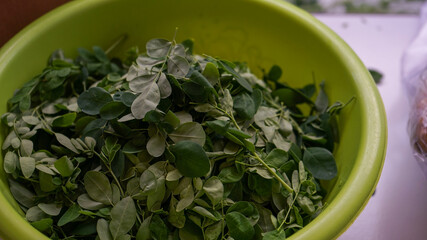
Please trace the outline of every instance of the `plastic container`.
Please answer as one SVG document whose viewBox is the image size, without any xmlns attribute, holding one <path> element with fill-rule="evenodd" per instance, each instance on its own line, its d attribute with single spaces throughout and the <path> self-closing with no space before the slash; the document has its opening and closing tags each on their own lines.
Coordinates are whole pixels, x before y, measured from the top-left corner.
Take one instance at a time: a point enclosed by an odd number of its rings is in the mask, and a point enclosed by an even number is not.
<svg viewBox="0 0 427 240">
<path fill-rule="evenodd" d="M 71 2 L 47 14 L 31 24 L 3 46 L 0 52 L 0 114 L 6 112 L 6 101 L 23 83 L 41 71 L 50 53 L 61 47 L 69 57 L 75 55 L 78 47 L 89 47 L 96 45 L 106 48 L 123 33 L 129 34 L 128 40 L 115 51 L 122 52 L 131 46 L 138 45 L 143 49 L 146 41 L 155 37 L 172 38 L 178 26 L 177 41 L 189 38 L 195 39 L 195 52 L 218 56 L 231 60 L 246 60 L 254 71 L 260 75 L 262 68 L 268 69 L 273 63 L 281 66 L 283 70 L 282 80 L 297 87 L 313 81 L 313 73 L 318 83 L 324 79 L 330 100 L 346 102 L 355 95 L 356 99 L 341 112 L 339 124 L 341 140 L 335 152 L 339 173 L 335 179 L 325 184 L 329 192 L 325 200 L 327 207 L 316 219 L 289 239 L 334 239 L 347 229 L 364 207 L 375 189 L 383 164 L 386 148 L 386 120 L 384 108 L 379 94 L 369 73 L 354 52 L 333 32 L 309 14 L 281 0 L 217 0 L 213 1 L 185 0 L 176 1 L 172 0 L 83 0 Z M 24 218 L 18 206 L 11 196 L 2 167 L 0 173 L 0 234 L 3 239 L 34 240 L 48 239 L 32 227 Z"/>
</svg>

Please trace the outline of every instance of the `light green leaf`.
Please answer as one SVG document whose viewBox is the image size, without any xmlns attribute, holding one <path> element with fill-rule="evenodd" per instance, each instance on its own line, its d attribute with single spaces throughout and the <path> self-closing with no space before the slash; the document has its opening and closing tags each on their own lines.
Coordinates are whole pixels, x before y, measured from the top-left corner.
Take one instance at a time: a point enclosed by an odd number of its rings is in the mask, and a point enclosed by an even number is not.
<svg viewBox="0 0 427 240">
<path fill-rule="evenodd" d="M 213 205 L 214 206 L 218 204 L 223 198 L 224 192 L 224 187 L 222 183 L 219 179 L 218 177 L 212 177 L 208 179 L 203 186 L 203 189 L 206 194 L 211 201 Z"/>
<path fill-rule="evenodd" d="M 71 142 L 70 138 L 60 133 L 55 133 L 55 136 L 58 142 L 65 147 L 73 152 L 78 154 L 79 152 Z"/>
<path fill-rule="evenodd" d="M 147 207 L 150 211 L 154 212 L 161 209 L 161 205 L 164 198 L 164 196 L 166 192 L 165 180 L 164 177 L 160 177 L 162 178 L 157 179 L 157 185 L 156 190 L 152 193 L 148 195 L 147 200 Z"/>
<path fill-rule="evenodd" d="M 177 212 L 176 209 L 177 202 L 176 198 L 172 196 L 170 202 L 169 213 L 168 218 L 168 222 L 177 228 L 183 228 L 185 224 L 186 218 L 185 212 L 183 211 Z"/>
<path fill-rule="evenodd" d="M 190 184 L 181 192 L 180 197 L 180 199 L 177 204 L 176 209 L 177 212 L 180 212 L 191 205 L 193 203 L 194 199 L 194 192 L 193 188 L 191 184 Z"/>
<path fill-rule="evenodd" d="M 189 122 L 181 125 L 174 131 L 168 135 L 175 143 L 177 143 L 181 141 L 186 141 L 186 140 L 194 142 L 202 146 L 204 145 L 206 139 L 206 135 L 204 131 L 202 126 L 199 123 L 195 122 Z"/>
<path fill-rule="evenodd" d="M 131 197 L 126 197 L 116 204 L 111 211 L 111 217 L 112 219 L 109 225 L 109 228 L 112 235 L 113 239 L 117 239 L 118 237 L 127 233 L 131 230 L 136 220 L 136 210 L 134 202 Z"/>
<path fill-rule="evenodd" d="M 186 76 L 190 69 L 190 65 L 186 59 L 180 56 L 175 55 L 171 57 L 170 57 L 167 62 L 168 67 L 167 69 L 168 73 L 176 77 L 177 78 L 181 78 L 185 76 Z"/>
<path fill-rule="evenodd" d="M 97 221 L 96 229 L 99 237 L 99 240 L 113 240 L 113 238 L 110 232 L 109 228 L 109 224 L 105 219 L 101 218 Z"/>
<path fill-rule="evenodd" d="M 38 206 L 34 206 L 34 207 L 29 208 L 26 213 L 26 219 L 31 222 L 38 221 L 44 218 L 46 218 L 49 216 L 46 213 L 41 210 Z"/>
<path fill-rule="evenodd" d="M 149 154 L 154 157 L 159 157 L 164 153 L 165 149 L 165 141 L 164 137 L 160 134 L 155 134 L 157 135 L 152 136 L 147 143 L 146 147 Z"/>
<path fill-rule="evenodd" d="M 166 98 L 170 96 L 172 92 L 172 88 L 169 82 L 164 73 L 161 73 L 159 78 L 158 81 L 158 85 L 160 93 L 160 95 L 162 99 Z"/>
<path fill-rule="evenodd" d="M 20 157 L 19 161 L 20 163 L 21 170 L 25 178 L 30 178 L 33 173 L 35 169 L 35 159 L 31 157 Z"/>
<path fill-rule="evenodd" d="M 55 216 L 59 215 L 60 212 L 62 208 L 62 205 L 60 204 L 50 203 L 52 204 L 41 203 L 37 205 L 42 211 L 51 216 Z"/>
<path fill-rule="evenodd" d="M 20 148 L 21 156 L 26 157 L 27 157 L 31 156 L 33 149 L 33 142 L 27 139 L 22 139 Z"/>
<path fill-rule="evenodd" d="M 158 85 L 154 83 L 150 85 L 150 86 L 147 90 L 147 91 L 141 93 L 133 102 L 131 106 L 131 110 L 134 117 L 138 119 L 142 119 L 145 117 L 146 113 L 152 110 L 156 109 L 156 108 L 160 101 L 160 91 Z"/>
<path fill-rule="evenodd" d="M 79 196 L 77 200 L 78 203 L 82 208 L 90 210 L 98 210 L 106 206 L 103 203 L 95 201 L 94 200 L 90 198 L 88 194 L 83 194 Z"/>
<path fill-rule="evenodd" d="M 14 152 L 10 151 L 8 151 L 5 156 L 4 159 L 4 169 L 6 173 L 10 173 L 9 174 L 14 172 L 19 163 L 18 155 Z"/>
<path fill-rule="evenodd" d="M 24 122 L 30 125 L 33 125 L 34 126 L 40 123 L 40 122 L 39 118 L 32 116 L 23 116 L 22 119 Z"/>
<path fill-rule="evenodd" d="M 169 181 L 170 182 L 179 180 L 182 176 L 182 175 L 179 171 L 178 169 L 175 169 L 167 173 L 166 177 L 166 181 Z"/>
<path fill-rule="evenodd" d="M 146 44 L 147 55 L 154 58 L 162 58 L 166 56 L 170 48 L 172 43 L 169 41 L 165 39 L 150 39 Z"/>
<path fill-rule="evenodd" d="M 145 170 L 141 175 L 140 180 L 140 186 L 142 190 L 142 192 L 146 195 L 153 193 L 157 188 L 157 178 L 153 172 L 149 170 Z"/>
<path fill-rule="evenodd" d="M 84 185 L 87 192 L 90 197 L 94 200 L 102 203 L 108 205 L 112 205 L 113 201 L 112 196 L 112 189 L 108 178 L 102 173 L 94 171 L 89 171 L 85 174 L 84 179 Z"/>
</svg>

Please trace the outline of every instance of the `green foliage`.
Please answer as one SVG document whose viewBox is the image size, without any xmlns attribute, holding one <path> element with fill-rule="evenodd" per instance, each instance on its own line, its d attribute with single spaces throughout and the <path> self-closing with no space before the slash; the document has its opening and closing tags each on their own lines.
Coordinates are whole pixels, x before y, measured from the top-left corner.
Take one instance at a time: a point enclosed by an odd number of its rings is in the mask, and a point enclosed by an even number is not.
<svg viewBox="0 0 427 240">
<path fill-rule="evenodd" d="M 138 48 L 132 48 L 124 60 L 112 59 L 99 47 L 78 50 L 79 56 L 74 60 L 65 58 L 61 50 L 53 53 L 46 68 L 17 91 L 9 101 L 9 112 L 1 117 L 6 133 L 2 148 L 5 152 L 3 168 L 9 174 L 10 191 L 26 214 L 26 220 L 53 240 L 74 238 L 107 240 L 190 239 L 282 239 L 303 227 L 322 210 L 324 191 L 317 180 L 330 180 L 338 174 L 332 152 L 339 135 L 336 128 L 337 115 L 345 105 L 338 102 L 330 105 L 323 82 L 316 97 L 316 85 L 310 84 L 298 90 L 280 82 L 282 69 L 275 64 L 264 76 L 263 81 L 251 73 L 246 64 L 192 54 L 193 43 L 190 39 L 181 44 L 163 39 L 152 39 L 146 45 L 146 52 L 140 55 Z M 311 111 L 307 114 L 299 108 L 302 104 Z"/>
</svg>

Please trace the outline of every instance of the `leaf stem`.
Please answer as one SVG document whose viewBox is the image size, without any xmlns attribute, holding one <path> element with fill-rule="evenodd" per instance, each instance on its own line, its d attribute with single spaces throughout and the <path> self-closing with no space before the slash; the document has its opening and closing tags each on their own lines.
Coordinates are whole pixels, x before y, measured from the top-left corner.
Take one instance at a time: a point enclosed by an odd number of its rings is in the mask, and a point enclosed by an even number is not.
<svg viewBox="0 0 427 240">
<path fill-rule="evenodd" d="M 122 197 L 126 196 L 125 195 L 121 185 L 119 181 L 112 170 L 111 167 L 102 160 L 103 159 L 101 155 L 95 151 L 92 152 L 103 162 L 107 169 L 109 171 L 113 178 L 116 183 L 117 184 L 120 191 Z"/>
<path fill-rule="evenodd" d="M 264 160 L 262 160 L 256 152 L 252 152 L 253 155 L 252 156 L 258 161 L 273 175 L 276 180 L 280 182 L 283 187 L 290 193 L 293 193 L 293 189 L 287 184 L 285 183 L 283 179 L 279 177 L 275 171 L 264 162 Z"/>
<path fill-rule="evenodd" d="M 296 200 L 299 193 L 300 192 L 296 192 L 295 198 L 293 200 L 286 214 L 284 219 L 281 224 L 277 230 L 278 231 L 280 231 L 284 224 L 285 224 L 287 217 L 288 219 L 288 215 L 289 215 L 292 208 Z"/>
</svg>

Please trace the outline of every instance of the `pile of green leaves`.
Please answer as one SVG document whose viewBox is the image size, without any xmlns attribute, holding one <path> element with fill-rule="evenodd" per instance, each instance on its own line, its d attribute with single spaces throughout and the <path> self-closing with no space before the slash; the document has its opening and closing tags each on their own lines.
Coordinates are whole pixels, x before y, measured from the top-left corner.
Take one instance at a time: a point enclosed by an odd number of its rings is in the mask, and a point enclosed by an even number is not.
<svg viewBox="0 0 427 240">
<path fill-rule="evenodd" d="M 212 240 L 223 239 L 247 240 L 254 239 L 283 239 L 305 226 L 321 212 L 325 193 L 318 180 L 330 180 L 336 176 L 337 169 L 332 152 L 337 138 L 336 115 L 344 105 L 338 102 L 330 105 L 321 83 L 318 91 L 313 83 L 298 90 L 278 81 L 282 73 L 278 66 L 273 66 L 261 80 L 251 73 L 245 63 L 235 63 L 211 57 L 192 55 L 192 42 L 188 40 L 180 44 L 162 39 L 152 39 L 146 45 L 146 53 L 140 55 L 137 48 L 132 48 L 125 59 L 110 59 L 100 47 L 94 47 L 92 52 L 81 48 L 75 60 L 65 58 L 61 50 L 53 53 L 44 71 L 24 85 L 9 101 L 9 112 L 3 115 L 2 122 L 9 132 L 3 143 L 5 173 L 9 174 L 10 189 L 31 224 L 52 239 L 135 239 L 139 240 L 156 239 Z M 307 113 L 300 110 L 301 105 L 306 105 Z"/>
</svg>

